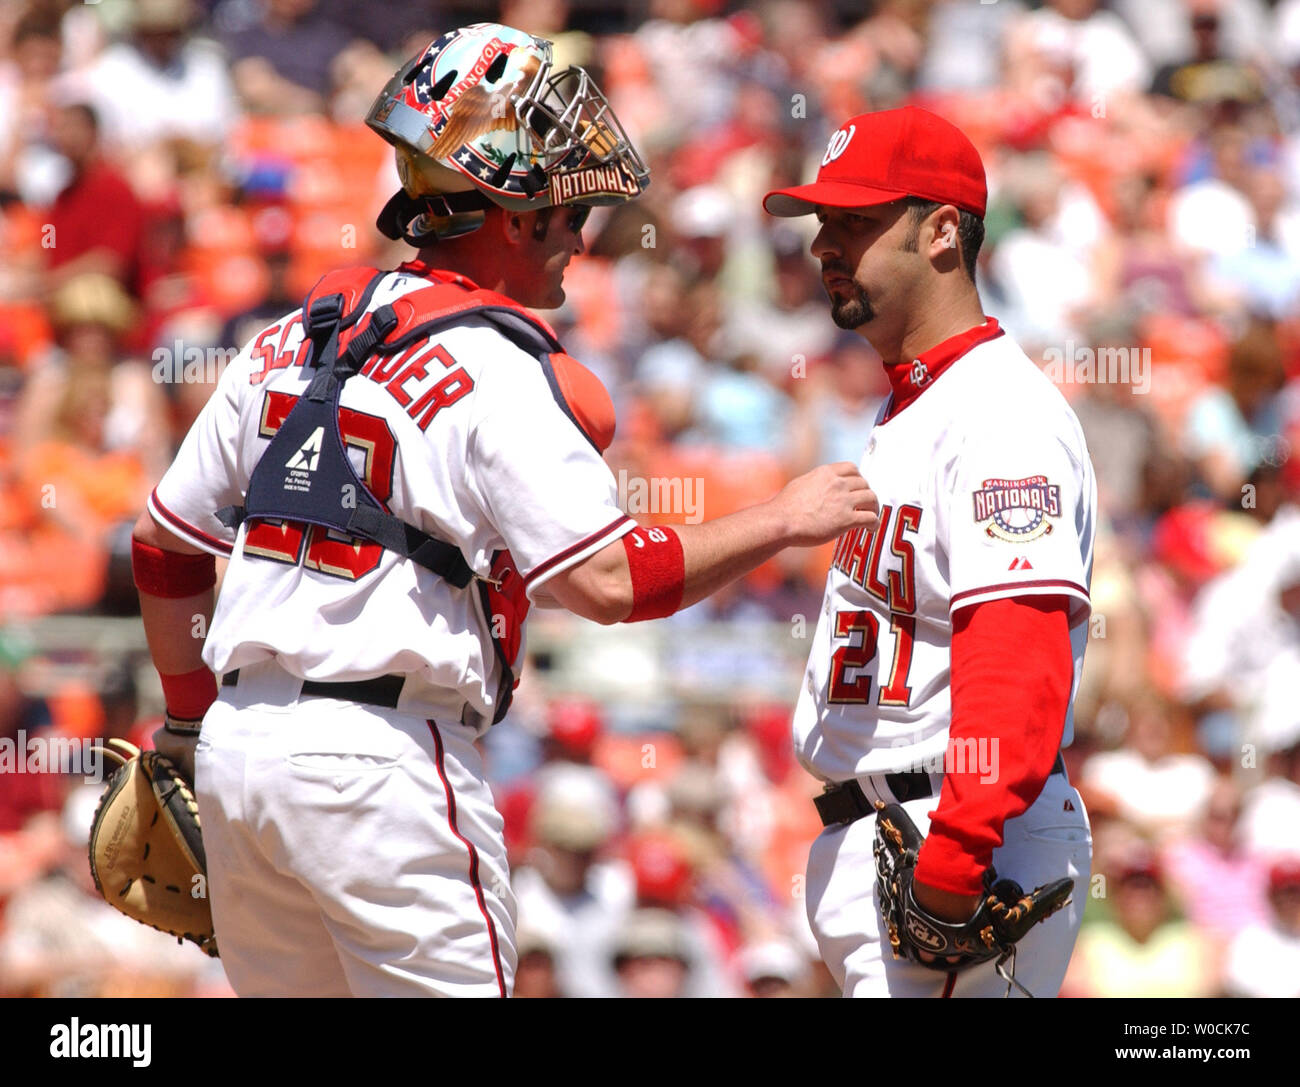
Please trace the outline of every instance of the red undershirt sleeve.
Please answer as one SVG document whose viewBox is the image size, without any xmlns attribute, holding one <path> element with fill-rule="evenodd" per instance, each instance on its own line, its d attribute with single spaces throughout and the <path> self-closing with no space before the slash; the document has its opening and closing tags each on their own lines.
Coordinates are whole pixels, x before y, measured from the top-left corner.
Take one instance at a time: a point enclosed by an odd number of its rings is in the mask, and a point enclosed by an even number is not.
<svg viewBox="0 0 1300 1087">
<path fill-rule="evenodd" d="M 1069 598 L 1064 595 L 997 599 L 961 609 L 954 614 L 951 653 L 951 710 L 950 742 L 986 742 L 992 772 L 982 776 L 976 759 L 948 760 L 949 765 L 970 766 L 966 772 L 945 774 L 938 806 L 932 814 L 929 833 L 919 855 L 915 878 L 932 887 L 958 894 L 976 894 L 982 890 L 982 877 L 1003 837 L 1003 823 L 1025 812 L 1038 796 L 1054 764 L 1063 733 L 1073 679 L 1073 660 L 1068 627 Z"/>
</svg>

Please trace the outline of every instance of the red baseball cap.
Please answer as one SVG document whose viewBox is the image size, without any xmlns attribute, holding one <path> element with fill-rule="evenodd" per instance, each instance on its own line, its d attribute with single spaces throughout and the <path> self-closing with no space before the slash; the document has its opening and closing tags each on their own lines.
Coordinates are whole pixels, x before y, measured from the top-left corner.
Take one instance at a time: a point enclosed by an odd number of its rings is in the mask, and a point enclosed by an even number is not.
<svg viewBox="0 0 1300 1087">
<path fill-rule="evenodd" d="M 846 122 L 831 137 L 815 182 L 767 193 L 762 205 L 772 216 L 789 217 L 813 213 L 815 205 L 848 208 L 878 205 L 911 196 L 956 206 L 982 218 L 986 210 L 987 188 L 982 160 L 972 143 L 957 127 L 932 112 L 911 106 L 903 108 L 859 115 Z"/>
</svg>

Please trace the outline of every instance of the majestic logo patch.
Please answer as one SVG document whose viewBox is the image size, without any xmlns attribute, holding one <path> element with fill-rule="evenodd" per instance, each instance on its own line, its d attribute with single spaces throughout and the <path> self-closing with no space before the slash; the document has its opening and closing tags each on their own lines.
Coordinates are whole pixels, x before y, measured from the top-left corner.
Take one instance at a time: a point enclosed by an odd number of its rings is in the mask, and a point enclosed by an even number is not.
<svg viewBox="0 0 1300 1087">
<path fill-rule="evenodd" d="M 843 129 L 836 131 L 831 138 L 821 164 L 823 168 L 842 155 L 847 148 L 856 131 L 856 126 L 851 124 L 847 130 Z"/>
<path fill-rule="evenodd" d="M 985 479 L 981 489 L 973 493 L 974 520 L 978 523 L 984 522 L 987 536 L 1007 541 L 1027 541 L 1052 533 L 1053 527 L 1047 518 L 1060 517 L 1060 486 L 1050 484 L 1045 476 L 1038 475 L 1020 479 Z"/>
</svg>

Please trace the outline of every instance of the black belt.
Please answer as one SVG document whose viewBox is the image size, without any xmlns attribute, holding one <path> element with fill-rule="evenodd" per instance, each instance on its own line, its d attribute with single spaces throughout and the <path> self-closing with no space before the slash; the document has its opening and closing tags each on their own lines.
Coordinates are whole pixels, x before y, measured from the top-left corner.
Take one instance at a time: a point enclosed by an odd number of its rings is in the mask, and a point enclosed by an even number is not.
<svg viewBox="0 0 1300 1087">
<path fill-rule="evenodd" d="M 874 814 L 875 807 L 855 778 L 831 785 L 825 792 L 813 799 L 824 826 L 851 823 L 865 816 Z M 899 803 L 934 796 L 930 773 L 922 771 L 888 773 L 884 778 L 890 791 Z M 1050 774 L 1064 774 L 1065 768 L 1062 756 L 1059 752 Z"/>
<path fill-rule="evenodd" d="M 323 697 L 373 705 L 393 709 L 397 708 L 398 702 L 406 677 L 398 674 L 391 674 L 364 681 L 328 682 L 304 680 L 301 689 L 301 696 Z M 239 679 L 239 669 L 224 674 L 222 681 L 222 687 L 237 687 Z"/>
</svg>

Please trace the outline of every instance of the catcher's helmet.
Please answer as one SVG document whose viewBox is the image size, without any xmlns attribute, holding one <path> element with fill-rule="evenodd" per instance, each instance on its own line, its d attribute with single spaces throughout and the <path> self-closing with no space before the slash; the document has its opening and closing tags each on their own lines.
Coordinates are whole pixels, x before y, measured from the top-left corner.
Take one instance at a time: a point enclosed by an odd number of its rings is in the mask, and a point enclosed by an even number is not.
<svg viewBox="0 0 1300 1087">
<path fill-rule="evenodd" d="M 635 198 L 648 187 L 650 173 L 625 134 L 607 100 L 582 67 L 552 71 L 550 42 L 500 24 L 478 23 L 442 35 L 397 71 L 367 113 L 366 124 L 394 146 L 403 189 L 391 199 L 377 221 L 381 232 L 420 247 L 439 237 L 454 237 L 478 229 L 492 204 L 523 212 L 560 204 L 612 204 Z"/>
</svg>

